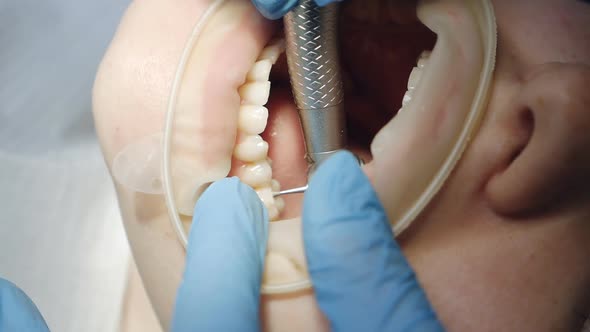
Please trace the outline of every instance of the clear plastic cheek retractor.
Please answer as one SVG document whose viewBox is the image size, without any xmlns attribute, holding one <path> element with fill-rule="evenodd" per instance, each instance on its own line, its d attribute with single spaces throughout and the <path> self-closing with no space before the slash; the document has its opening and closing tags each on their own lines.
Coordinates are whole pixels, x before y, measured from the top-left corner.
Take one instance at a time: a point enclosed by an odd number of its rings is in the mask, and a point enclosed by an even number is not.
<svg viewBox="0 0 590 332">
<path fill-rule="evenodd" d="M 338 51 L 338 3 L 333 3 L 324 7 L 319 7 L 314 0 L 303 0 L 284 17 L 287 62 L 293 93 L 298 110 L 304 135 L 308 161 L 310 165 L 310 175 L 316 167 L 333 154 L 346 147 L 346 130 L 345 115 L 343 107 L 343 92 Z M 298 193 L 302 193 L 307 189 L 307 185 L 302 187 L 285 190 L 273 194 L 276 196 Z"/>
<path fill-rule="evenodd" d="M 433 198 L 453 170 L 473 136 L 486 109 L 494 71 L 497 40 L 494 11 L 490 0 L 439 0 L 441 1 L 418 1 L 417 12 L 419 20 L 437 35 L 437 41 L 429 57 L 429 65 L 421 69 L 421 82 L 414 92 L 414 101 L 384 127 L 375 139 L 383 141 L 391 152 L 380 156 L 373 153 L 373 177 L 377 182 L 389 178 L 398 158 L 387 158 L 401 148 L 410 152 L 416 163 L 397 164 L 395 186 L 375 186 L 381 200 L 388 202 L 385 207 L 396 235 L 405 230 Z M 311 0 L 302 0 L 284 19 L 287 44 L 287 56 L 293 91 L 301 120 L 311 172 L 328 157 L 346 146 L 345 115 L 343 108 L 343 92 L 338 60 L 337 29 L 338 5 L 333 4 L 320 8 Z M 181 244 L 187 246 L 187 234 L 173 192 L 173 172 L 184 181 L 192 181 L 191 176 L 179 174 L 171 165 L 174 126 L 180 87 L 192 52 L 207 23 L 228 0 L 213 0 L 195 24 L 182 53 L 173 82 L 162 129 L 142 136 L 122 147 L 113 159 L 112 174 L 120 189 L 123 202 L 130 200 L 138 193 L 163 197 L 169 221 Z M 435 149 L 424 144 L 430 144 L 432 135 L 411 136 L 415 131 L 414 126 L 435 126 L 437 106 L 449 100 L 444 88 L 449 79 L 441 70 L 462 70 L 467 66 L 469 70 L 456 83 L 463 83 L 463 97 L 453 101 L 453 111 L 448 113 L 447 129 L 438 133 Z M 310 279 L 302 278 L 296 282 L 262 286 L 262 293 L 287 293 L 311 287 Z M 160 228 L 151 229 L 147 227 L 128 229 L 129 233 L 144 234 L 161 232 Z M 306 186 L 273 193 L 277 195 L 300 193 L 306 190 Z M 470 29 L 454 30 L 457 17 Z M 470 66 L 458 61 L 457 54 L 470 57 Z M 289 221 L 272 223 L 270 227 L 277 231 Z M 144 208 L 145 201 L 128 202 L 122 204 L 138 204 L 135 208 Z M 458 16 L 443 15 L 452 11 L 463 14 Z M 405 140 L 407 135 L 414 140 L 409 143 Z M 442 89 L 439 96 L 431 94 Z M 140 218 L 131 214 L 127 218 Z M 459 42 L 459 37 L 468 40 Z"/>
</svg>

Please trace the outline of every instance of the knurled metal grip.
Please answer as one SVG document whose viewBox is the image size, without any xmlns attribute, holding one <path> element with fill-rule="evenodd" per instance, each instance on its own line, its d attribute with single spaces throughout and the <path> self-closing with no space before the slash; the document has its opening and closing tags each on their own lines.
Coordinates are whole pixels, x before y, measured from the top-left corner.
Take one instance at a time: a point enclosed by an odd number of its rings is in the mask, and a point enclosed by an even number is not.
<svg viewBox="0 0 590 332">
<path fill-rule="evenodd" d="M 338 3 L 333 3 L 321 8 L 312 0 L 301 0 L 295 8 L 285 16 L 284 20 L 286 41 L 286 51 L 289 71 L 295 103 L 298 108 L 305 139 L 308 158 L 312 162 L 319 163 L 335 152 L 345 147 L 346 143 L 345 116 L 343 109 L 343 91 L 338 52 Z"/>
</svg>

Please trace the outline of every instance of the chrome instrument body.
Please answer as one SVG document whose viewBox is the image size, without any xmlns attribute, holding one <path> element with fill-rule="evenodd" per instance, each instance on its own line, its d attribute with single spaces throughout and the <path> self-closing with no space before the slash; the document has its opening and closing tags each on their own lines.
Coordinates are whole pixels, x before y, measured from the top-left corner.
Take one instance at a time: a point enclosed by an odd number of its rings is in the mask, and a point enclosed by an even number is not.
<svg viewBox="0 0 590 332">
<path fill-rule="evenodd" d="M 299 113 L 304 134 L 308 161 L 312 164 L 319 164 L 337 151 L 343 149 L 346 145 L 346 131 L 345 116 L 343 108 L 343 91 L 338 52 L 338 4 L 334 3 L 321 8 L 312 0 L 302 0 L 295 8 L 284 17 L 287 59 L 293 93 Z"/>
</svg>

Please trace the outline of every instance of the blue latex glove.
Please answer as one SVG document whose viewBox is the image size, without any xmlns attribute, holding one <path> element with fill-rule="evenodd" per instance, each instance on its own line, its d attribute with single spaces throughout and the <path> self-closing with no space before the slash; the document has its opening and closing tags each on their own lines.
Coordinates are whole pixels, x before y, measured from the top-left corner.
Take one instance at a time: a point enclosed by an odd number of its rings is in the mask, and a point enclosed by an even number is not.
<svg viewBox="0 0 590 332">
<path fill-rule="evenodd" d="M 444 331 L 415 276 L 394 238 L 384 210 L 367 178 L 359 166 L 356 158 L 349 152 L 340 152 L 321 165 L 312 178 L 304 197 L 303 212 L 303 234 L 308 266 L 319 306 L 329 320 L 333 331 Z"/>
<path fill-rule="evenodd" d="M 48 332 L 49 330 L 43 318 L 34 304 L 26 294 L 16 286 L 7 280 L 0 278 L 0 331 L 39 332 Z"/>
<path fill-rule="evenodd" d="M 178 291 L 172 327 L 172 331 L 200 332 L 219 331 L 240 331 L 249 332 L 260 331 L 259 310 L 260 290 L 268 233 L 268 217 L 266 209 L 254 191 L 236 178 L 227 178 L 212 184 L 201 196 L 196 206 L 187 249 L 186 264 L 183 281 Z"/>
<path fill-rule="evenodd" d="M 296 5 L 298 4 L 299 0 L 252 0 L 253 3 L 263 16 L 269 19 L 273 20 L 278 19 L 282 17 L 288 12 Z M 331 3 L 336 2 L 340 2 L 343 0 L 315 0 L 316 4 L 320 6 L 324 6 Z"/>
<path fill-rule="evenodd" d="M 349 153 L 339 153 L 323 164 L 316 172 L 305 195 L 303 215 L 303 233 L 308 266 L 319 306 L 329 320 L 333 331 L 443 331 L 413 272 L 393 238 L 385 213 L 371 185 L 359 167 L 357 159 Z M 197 204 L 189 241 L 184 279 L 179 289 L 172 326 L 174 331 L 242 331 L 249 332 L 260 331 L 259 310 L 260 288 L 268 231 L 268 214 L 254 191 L 234 177 L 214 183 L 201 197 Z"/>
</svg>

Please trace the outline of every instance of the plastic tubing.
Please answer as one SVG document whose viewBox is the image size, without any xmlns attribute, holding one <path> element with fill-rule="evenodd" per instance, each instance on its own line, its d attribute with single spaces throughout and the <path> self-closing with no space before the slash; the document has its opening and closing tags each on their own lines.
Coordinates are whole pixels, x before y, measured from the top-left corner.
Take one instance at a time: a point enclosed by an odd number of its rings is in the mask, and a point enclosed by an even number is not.
<svg viewBox="0 0 590 332">
<path fill-rule="evenodd" d="M 163 141 L 162 175 L 165 200 L 170 221 L 182 246 L 186 249 L 188 240 L 187 235 L 182 224 L 175 202 L 174 194 L 172 188 L 170 166 L 171 139 L 174 119 L 179 91 L 189 57 L 193 50 L 195 45 L 208 21 L 227 0 L 214 0 L 209 6 L 194 26 L 190 35 L 186 43 L 179 62 L 172 85 L 171 92 L 167 107 L 164 126 Z"/>
</svg>

